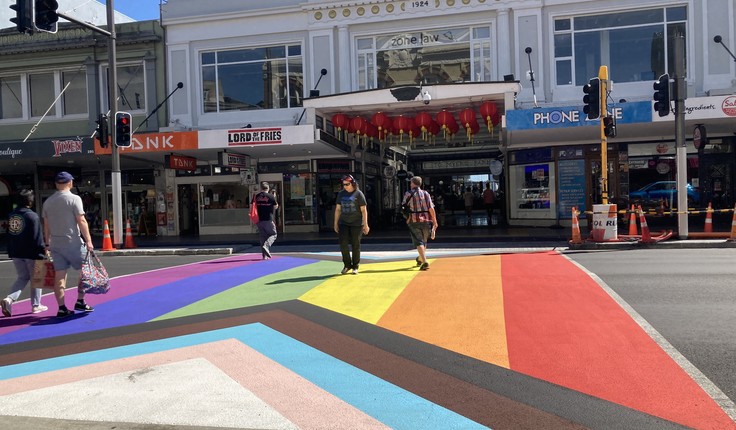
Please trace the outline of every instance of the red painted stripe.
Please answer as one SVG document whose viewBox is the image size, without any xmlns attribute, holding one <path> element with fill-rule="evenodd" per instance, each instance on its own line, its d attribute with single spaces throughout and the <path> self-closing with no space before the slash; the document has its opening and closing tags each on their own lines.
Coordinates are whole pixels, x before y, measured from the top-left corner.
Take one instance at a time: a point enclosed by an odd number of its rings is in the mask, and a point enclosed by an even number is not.
<svg viewBox="0 0 736 430">
<path fill-rule="evenodd" d="M 502 259 L 502 278 L 510 365 L 513 370 L 695 428 L 733 429 L 736 425 L 718 406 L 643 330 L 594 280 L 568 260 L 556 253 L 504 255 Z"/>
</svg>

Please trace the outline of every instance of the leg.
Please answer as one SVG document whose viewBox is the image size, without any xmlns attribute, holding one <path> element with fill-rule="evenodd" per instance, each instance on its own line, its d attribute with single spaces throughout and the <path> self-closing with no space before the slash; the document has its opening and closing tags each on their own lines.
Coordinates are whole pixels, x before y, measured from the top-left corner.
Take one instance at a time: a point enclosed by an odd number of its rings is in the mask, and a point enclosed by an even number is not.
<svg viewBox="0 0 736 430">
<path fill-rule="evenodd" d="M 66 280 L 67 270 L 66 269 L 62 270 L 55 270 L 55 284 L 54 293 L 57 303 L 60 308 L 65 307 L 65 296 Z"/>
<path fill-rule="evenodd" d="M 350 242 L 350 231 L 349 227 L 344 225 L 340 225 L 338 234 L 340 249 L 342 256 L 342 260 L 345 268 L 352 269 L 352 262 L 350 254 L 349 246 Z"/>
<path fill-rule="evenodd" d="M 271 247 L 275 241 L 277 237 L 277 232 L 275 224 L 272 220 L 271 222 L 266 222 L 267 224 L 264 229 L 266 234 L 266 237 L 262 244 L 264 254 L 267 258 L 271 258 Z"/>
<path fill-rule="evenodd" d="M 352 252 L 352 259 L 351 261 L 353 270 L 357 270 L 359 268 L 361 253 L 362 226 L 354 226 L 350 228 L 350 237 Z"/>
<path fill-rule="evenodd" d="M 20 296 L 22 289 L 27 285 L 31 278 L 33 272 L 34 260 L 27 259 L 13 258 L 12 260 L 15 266 L 17 278 L 11 286 L 10 289 L 11 293 L 7 297 L 13 302 L 17 301 Z"/>
</svg>

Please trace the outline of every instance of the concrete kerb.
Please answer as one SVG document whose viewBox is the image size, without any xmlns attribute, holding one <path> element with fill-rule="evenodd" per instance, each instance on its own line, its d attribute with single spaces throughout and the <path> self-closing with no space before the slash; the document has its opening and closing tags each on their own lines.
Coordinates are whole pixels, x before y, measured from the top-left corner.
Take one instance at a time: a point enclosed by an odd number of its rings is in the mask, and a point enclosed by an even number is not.
<svg viewBox="0 0 736 430">
<path fill-rule="evenodd" d="M 95 253 L 101 256 L 140 256 L 163 255 L 233 255 L 234 249 L 230 247 L 223 247 L 221 248 L 158 248 L 142 249 L 138 248 L 130 249 L 124 249 L 109 251 L 100 251 Z"/>
<path fill-rule="evenodd" d="M 671 249 L 692 249 L 715 248 L 736 248 L 736 242 L 727 240 L 669 240 L 653 243 L 625 242 L 586 242 L 582 244 L 568 244 L 569 250 L 618 250 L 662 248 Z"/>
</svg>

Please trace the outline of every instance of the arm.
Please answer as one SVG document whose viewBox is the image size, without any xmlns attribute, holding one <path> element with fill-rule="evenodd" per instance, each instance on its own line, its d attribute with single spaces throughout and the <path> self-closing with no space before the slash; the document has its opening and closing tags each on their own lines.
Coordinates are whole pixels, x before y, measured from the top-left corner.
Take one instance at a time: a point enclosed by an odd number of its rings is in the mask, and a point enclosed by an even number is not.
<svg viewBox="0 0 736 430">
<path fill-rule="evenodd" d="M 339 233 L 339 226 L 338 224 L 339 218 L 341 214 L 341 206 L 340 204 L 336 204 L 335 209 L 334 220 L 334 224 L 333 228 L 336 233 Z"/>
<path fill-rule="evenodd" d="M 50 245 L 50 235 L 48 219 L 44 216 L 43 229 L 43 234 L 45 246 L 47 249 Z"/>
<path fill-rule="evenodd" d="M 89 230 L 88 224 L 84 214 L 81 214 L 76 216 L 77 223 L 79 227 L 82 237 L 85 242 L 85 244 L 90 251 L 94 249 L 94 248 Z"/>
<path fill-rule="evenodd" d="M 429 207 L 429 212 L 432 222 L 431 239 L 434 240 L 435 236 L 436 228 L 437 230 L 438 224 L 436 214 L 434 207 Z"/>
<path fill-rule="evenodd" d="M 367 235 L 369 233 L 370 229 L 368 223 L 367 206 L 364 205 L 360 207 L 363 223 L 363 233 Z"/>
</svg>

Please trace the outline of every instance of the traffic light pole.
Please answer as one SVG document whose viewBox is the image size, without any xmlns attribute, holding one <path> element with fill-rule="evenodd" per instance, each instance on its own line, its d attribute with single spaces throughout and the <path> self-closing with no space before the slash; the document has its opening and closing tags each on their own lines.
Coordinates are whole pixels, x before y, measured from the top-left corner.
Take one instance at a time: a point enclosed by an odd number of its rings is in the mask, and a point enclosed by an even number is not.
<svg viewBox="0 0 736 430">
<path fill-rule="evenodd" d="M 688 225 L 687 182 L 687 150 L 685 136 L 685 100 L 686 96 L 685 75 L 685 60 L 684 56 L 685 48 L 683 35 L 679 34 L 674 37 L 675 65 L 674 81 L 675 87 L 675 127 L 676 149 L 677 188 L 678 226 L 678 234 L 680 238 L 686 239 L 689 233 Z"/>
<path fill-rule="evenodd" d="M 604 65 L 599 67 L 600 91 L 600 127 L 601 149 L 601 204 L 608 204 L 608 183 L 609 185 L 608 174 L 607 145 L 607 137 L 605 133 L 605 123 L 604 119 L 607 115 L 608 75 L 608 71 L 607 66 Z"/>
<path fill-rule="evenodd" d="M 122 247 L 123 241 L 122 210 L 122 195 L 120 161 L 120 157 L 119 150 L 116 143 L 116 127 L 110 127 L 112 158 L 112 169 L 111 174 L 113 205 L 113 243 L 118 248 Z M 109 32 L 108 55 L 108 100 L 110 113 L 109 118 L 115 118 L 118 108 L 118 94 L 116 60 L 116 34 L 114 20 L 114 0 L 106 0 L 107 18 L 107 23 Z"/>
</svg>

